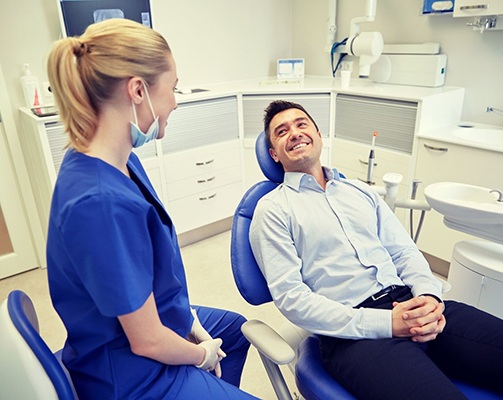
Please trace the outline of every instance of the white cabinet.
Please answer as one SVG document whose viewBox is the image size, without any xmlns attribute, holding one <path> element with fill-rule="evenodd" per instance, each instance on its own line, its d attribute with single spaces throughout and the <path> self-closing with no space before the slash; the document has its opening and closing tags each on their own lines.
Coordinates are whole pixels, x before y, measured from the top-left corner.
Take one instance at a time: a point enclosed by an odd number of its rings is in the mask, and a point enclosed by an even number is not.
<svg viewBox="0 0 503 400">
<path fill-rule="evenodd" d="M 238 103 L 236 95 L 226 97 L 183 103 L 171 114 L 165 136 L 160 142 L 165 188 L 164 197 L 166 206 L 175 224 L 178 233 L 183 233 L 218 221 L 232 216 L 243 193 L 242 175 L 241 146 L 239 135 Z"/>
<path fill-rule="evenodd" d="M 156 191 L 173 218 L 178 233 L 182 233 L 232 216 L 243 191 L 242 182 L 241 148 L 239 139 L 238 104 L 236 95 L 183 103 L 172 113 L 163 140 L 150 142 L 134 151 L 139 157 Z M 57 117 L 38 118 L 27 109 L 21 109 L 23 127 L 21 141 L 33 192 L 37 201 L 37 209 L 43 232 L 46 233 L 52 193 L 61 162 L 69 139 Z"/>
<path fill-rule="evenodd" d="M 335 138 L 333 142 L 333 166 L 347 178 L 356 179 L 366 182 L 367 178 L 369 151 L 369 146 L 359 143 L 344 139 Z M 410 172 L 411 156 L 406 154 L 395 151 L 382 148 L 375 149 L 375 157 L 372 178 L 376 185 L 383 186 L 382 177 L 387 173 L 392 172 L 401 174 L 403 178 L 402 182 L 399 187 L 398 198 L 405 198 L 408 189 L 407 184 L 410 180 Z M 398 208 L 394 211 L 405 226 L 406 219 L 406 210 Z"/>
<path fill-rule="evenodd" d="M 408 193 L 408 185 L 412 179 L 411 175 L 412 153 L 416 123 L 417 110 L 418 106 L 417 102 L 394 100 L 372 97 L 339 94 L 336 99 L 335 108 L 335 137 L 333 145 L 333 165 L 348 178 L 357 179 L 367 182 L 368 163 L 370 150 L 374 131 L 379 132 L 376 141 L 374 167 L 372 173 L 372 181 L 377 185 L 383 185 L 382 178 L 385 174 L 391 172 L 400 174 L 404 177 L 399 188 L 398 197 L 405 198 Z M 404 225 L 406 220 L 406 210 L 397 208 L 395 212 Z"/>
<path fill-rule="evenodd" d="M 40 226 L 44 235 L 44 241 L 46 240 L 50 203 L 53 189 L 65 149 L 68 139 L 64 131 L 63 125 L 58 121 L 57 117 L 48 117 L 40 118 L 33 115 L 29 109 L 21 109 L 21 116 L 22 128 L 19 134 L 20 143 L 22 147 L 31 186 L 35 199 Z"/>
<path fill-rule="evenodd" d="M 239 139 L 229 141 L 171 154 L 164 157 L 164 163 L 167 193 L 167 207 L 179 234 L 223 219 L 232 216 L 242 194 L 242 174 L 240 144 Z"/>
<path fill-rule="evenodd" d="M 423 182 L 422 187 L 437 182 L 455 182 L 464 183 L 491 188 L 502 188 L 502 179 L 498 167 L 502 164 L 503 154 L 496 152 L 428 139 L 420 138 L 418 142 L 415 177 Z M 452 251 L 455 243 L 462 240 L 479 239 L 472 236 L 450 229 L 443 224 L 443 216 L 431 209 L 426 215 L 421 233 L 417 244 L 421 250 L 447 261 L 451 259 Z M 422 198 L 422 190 L 420 194 Z"/>
<path fill-rule="evenodd" d="M 255 142 L 257 137 L 264 129 L 263 123 L 264 111 L 269 104 L 275 100 L 280 100 L 291 101 L 302 105 L 315 121 L 323 137 L 324 145 L 322 152 L 322 161 L 323 165 L 331 165 L 331 142 L 333 126 L 331 107 L 332 94 L 328 93 L 300 94 L 294 94 L 290 93 L 284 94 L 279 93 L 272 95 L 243 95 L 242 104 L 243 102 L 244 147 L 245 169 L 245 187 L 247 188 L 257 182 L 265 179 L 257 163 L 255 153 Z"/>
</svg>

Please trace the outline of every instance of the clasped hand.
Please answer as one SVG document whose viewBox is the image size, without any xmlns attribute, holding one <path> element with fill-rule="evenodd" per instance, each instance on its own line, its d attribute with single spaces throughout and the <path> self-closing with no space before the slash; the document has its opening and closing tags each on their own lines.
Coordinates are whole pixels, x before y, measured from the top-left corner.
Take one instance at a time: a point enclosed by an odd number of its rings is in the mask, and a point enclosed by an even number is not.
<svg viewBox="0 0 503 400">
<path fill-rule="evenodd" d="M 192 342 L 203 348 L 205 352 L 205 356 L 202 362 L 196 367 L 209 371 L 215 371 L 215 375 L 219 378 L 221 377 L 221 370 L 220 361 L 227 356 L 221 348 L 222 342 L 220 338 L 213 339 L 209 333 L 204 328 L 200 322 L 195 310 L 191 308 L 191 312 L 194 318 L 194 321 L 187 339 Z"/>
<path fill-rule="evenodd" d="M 434 298 L 430 296 L 419 296 L 403 302 L 394 302 L 392 313 L 392 332 L 394 337 L 410 337 L 412 341 L 419 342 L 425 342 L 433 340 L 442 332 L 446 324 L 446 320 L 443 314 L 444 308 L 444 304 L 439 302 Z"/>
</svg>

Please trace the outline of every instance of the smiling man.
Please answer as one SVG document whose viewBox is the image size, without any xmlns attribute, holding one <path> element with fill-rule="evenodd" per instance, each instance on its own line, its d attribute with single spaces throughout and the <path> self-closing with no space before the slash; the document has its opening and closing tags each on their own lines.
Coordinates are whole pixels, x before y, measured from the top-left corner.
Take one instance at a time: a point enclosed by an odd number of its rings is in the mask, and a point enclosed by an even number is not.
<svg viewBox="0 0 503 400">
<path fill-rule="evenodd" d="M 366 184 L 356 180 L 340 179 L 338 171 L 321 165 L 322 137 L 315 122 L 300 104 L 276 100 L 265 109 L 264 127 L 271 157 L 282 165 L 285 172 L 284 182 L 260 200 L 255 210 L 250 230 L 250 241 L 255 258 L 263 273 L 276 306 L 291 322 L 319 336 L 323 363 L 328 372 L 359 399 L 466 399 L 450 380 L 454 378 L 486 387 L 503 394 L 501 375 L 503 368 L 503 321 L 472 307 L 452 301 L 442 302 L 441 284 L 432 274 L 427 262 L 399 221 L 383 200 Z"/>
</svg>

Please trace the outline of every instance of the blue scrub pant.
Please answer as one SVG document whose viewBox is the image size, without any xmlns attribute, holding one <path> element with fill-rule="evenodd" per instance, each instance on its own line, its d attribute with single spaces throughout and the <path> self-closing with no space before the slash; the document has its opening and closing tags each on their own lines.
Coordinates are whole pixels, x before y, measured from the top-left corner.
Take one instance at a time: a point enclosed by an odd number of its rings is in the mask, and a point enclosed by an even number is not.
<svg viewBox="0 0 503 400">
<path fill-rule="evenodd" d="M 238 389 L 244 364 L 250 344 L 241 332 L 241 326 L 246 320 L 241 315 L 228 311 L 206 307 L 194 306 L 197 311 L 198 317 L 203 326 L 213 338 L 219 338 L 223 340 L 222 349 L 227 355 L 221 362 L 222 378 L 217 378 L 213 374 L 193 366 L 181 366 L 177 379 L 184 379 L 176 395 L 176 399 L 197 399 L 226 400 L 255 399 L 257 398 Z"/>
<path fill-rule="evenodd" d="M 446 400 L 467 399 L 449 379 L 454 379 L 492 390 L 503 395 L 503 320 L 468 305 L 452 301 L 445 301 L 445 315 L 447 323 L 444 330 L 435 340 L 421 344 L 402 338 L 351 340 L 320 336 L 320 345 L 324 366 L 332 376 L 358 398 L 363 399 L 404 400 Z M 391 309 L 393 300 L 402 301 L 412 297 L 409 292 L 404 297 L 394 299 L 387 296 L 375 308 Z"/>
</svg>

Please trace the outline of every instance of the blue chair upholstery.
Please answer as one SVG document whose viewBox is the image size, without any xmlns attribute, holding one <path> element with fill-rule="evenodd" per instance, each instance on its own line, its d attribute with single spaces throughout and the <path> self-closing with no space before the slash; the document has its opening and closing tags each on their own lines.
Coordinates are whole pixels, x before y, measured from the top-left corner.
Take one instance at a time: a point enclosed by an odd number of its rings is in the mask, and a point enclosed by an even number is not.
<svg viewBox="0 0 503 400">
<path fill-rule="evenodd" d="M 0 313 L 0 335 L 3 347 L 0 356 L 0 368 L 1 372 L 0 381 L 0 398 L 20 398 L 74 400 L 76 396 L 68 373 L 49 348 L 39 334 L 39 326 L 37 316 L 31 299 L 22 291 L 16 290 L 11 292 L 2 305 Z"/>
<path fill-rule="evenodd" d="M 249 230 L 254 211 L 258 200 L 275 188 L 283 181 L 284 175 L 283 168 L 270 157 L 264 131 L 258 137 L 256 143 L 256 155 L 260 168 L 268 180 L 260 182 L 252 186 L 244 195 L 236 210 L 233 221 L 231 237 L 231 262 L 232 270 L 237 287 L 241 294 L 247 302 L 253 305 L 265 304 L 272 300 L 267 284 L 254 258 L 249 241 Z M 329 399 L 354 400 L 353 396 L 332 378 L 325 370 L 322 365 L 318 338 L 314 335 L 310 335 L 302 340 L 296 350 L 298 358 L 295 367 L 295 379 L 297 387 L 304 398 L 308 400 L 324 400 Z M 495 400 L 502 398 L 490 392 L 459 382 L 454 382 L 458 387 L 469 399 L 478 400 Z M 278 398 L 292 398 L 290 397 L 282 397 L 278 395 Z M 268 372 L 270 367 L 265 365 Z"/>
</svg>

